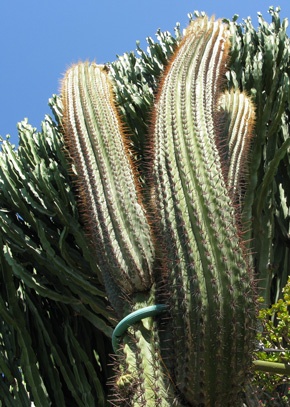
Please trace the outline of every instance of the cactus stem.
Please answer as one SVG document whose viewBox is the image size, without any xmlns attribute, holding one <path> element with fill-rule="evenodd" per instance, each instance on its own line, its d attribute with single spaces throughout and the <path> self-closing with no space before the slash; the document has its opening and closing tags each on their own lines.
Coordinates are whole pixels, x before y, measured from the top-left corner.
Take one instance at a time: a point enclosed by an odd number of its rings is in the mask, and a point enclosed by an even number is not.
<svg viewBox="0 0 290 407">
<path fill-rule="evenodd" d="M 167 335 L 172 334 L 173 360 L 168 362 L 173 369 L 173 376 L 178 388 L 191 405 L 218 406 L 232 405 L 233 400 L 238 394 L 245 377 L 240 372 L 245 372 L 249 366 L 250 360 L 248 345 L 253 335 L 250 328 L 254 320 L 255 310 L 250 271 L 236 219 L 236 209 L 229 190 L 232 184 L 228 186 L 224 177 L 224 166 L 218 144 L 218 131 L 215 124 L 216 110 L 228 58 L 229 42 L 228 27 L 217 21 L 209 20 L 205 17 L 197 20 L 190 25 L 180 46 L 174 55 L 164 75 L 157 97 L 152 128 L 152 185 L 156 216 L 156 230 L 160 229 L 160 242 L 163 246 L 165 267 L 164 277 L 168 282 L 169 299 L 172 322 L 168 327 Z M 230 393 L 232 397 L 226 398 L 225 393 Z"/>
<path fill-rule="evenodd" d="M 64 107 L 64 117 L 63 124 L 65 141 L 68 148 L 77 173 L 77 183 L 84 222 L 90 235 L 97 261 L 103 271 L 103 277 L 109 297 L 114 307 L 122 313 L 122 300 L 124 295 L 136 292 L 149 290 L 152 284 L 152 270 L 154 258 L 154 248 L 151 230 L 146 212 L 141 202 L 140 195 L 136 186 L 136 177 L 127 149 L 128 145 L 113 99 L 113 93 L 107 72 L 100 66 L 80 63 L 74 66 L 67 72 L 62 85 L 62 95 Z"/>
</svg>

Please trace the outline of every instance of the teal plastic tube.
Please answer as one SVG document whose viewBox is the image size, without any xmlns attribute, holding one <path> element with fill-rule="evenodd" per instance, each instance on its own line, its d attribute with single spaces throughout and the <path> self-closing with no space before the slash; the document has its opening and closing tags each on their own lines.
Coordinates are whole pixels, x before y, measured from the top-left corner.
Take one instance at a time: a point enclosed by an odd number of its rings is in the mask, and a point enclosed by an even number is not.
<svg viewBox="0 0 290 407">
<path fill-rule="evenodd" d="M 145 318 L 154 316 L 168 309 L 168 305 L 162 304 L 156 304 L 158 305 L 149 306 L 135 311 L 131 313 L 124 318 L 118 323 L 113 332 L 112 337 L 112 345 L 115 353 L 117 353 L 117 348 L 120 338 L 127 329 L 135 323 Z"/>
</svg>

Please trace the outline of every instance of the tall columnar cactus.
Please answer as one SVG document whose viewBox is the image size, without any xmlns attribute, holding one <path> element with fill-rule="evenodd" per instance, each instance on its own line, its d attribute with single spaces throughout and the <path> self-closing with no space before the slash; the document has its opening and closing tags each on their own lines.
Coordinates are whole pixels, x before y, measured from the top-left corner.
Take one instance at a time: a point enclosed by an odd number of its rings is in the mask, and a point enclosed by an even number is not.
<svg viewBox="0 0 290 407">
<path fill-rule="evenodd" d="M 86 217 L 86 225 L 95 251 L 96 259 L 103 271 L 103 276 L 110 300 L 118 311 L 121 307 L 120 301 L 123 295 L 146 291 L 151 287 L 154 252 L 150 227 L 147 221 L 146 214 L 136 187 L 136 181 L 131 164 L 124 133 L 113 102 L 113 95 L 108 76 L 104 68 L 95 65 L 79 64 L 70 69 L 63 82 L 63 97 L 65 117 L 63 123 L 68 147 L 78 173 L 77 181 L 82 209 Z"/>
<path fill-rule="evenodd" d="M 218 150 L 220 130 L 215 121 L 218 100 L 228 55 L 229 35 L 227 26 L 204 18 L 197 21 L 190 26 L 180 47 L 168 68 L 158 95 L 155 111 L 155 119 L 153 136 L 154 156 L 153 168 L 155 193 L 154 200 L 159 214 L 158 225 L 161 234 L 166 260 L 168 288 L 172 319 L 172 336 L 176 383 L 186 400 L 193 405 L 227 405 L 227 400 L 233 401 L 249 365 L 249 355 L 253 335 L 254 303 L 249 267 L 243 250 L 235 217 L 235 210 L 230 194 L 232 175 L 228 186 L 223 176 L 223 167 L 232 166 L 230 157 L 228 164 Z M 246 126 L 232 143 L 237 145 L 245 139 L 248 132 Z M 230 146 L 228 155 L 234 155 Z M 248 103 L 245 95 L 241 102 Z M 234 106 L 233 115 L 239 114 Z M 248 121 L 253 119 L 250 114 Z"/>
<path fill-rule="evenodd" d="M 101 269 L 110 300 L 120 316 L 163 300 L 169 307 L 167 324 L 163 324 L 164 333 L 159 332 L 158 323 L 149 317 L 128 331 L 119 350 L 123 356 L 119 357 L 120 371 L 116 384 L 119 393 L 114 402 L 127 400 L 128 405 L 159 406 L 181 406 L 183 402 L 193 406 L 229 406 L 239 402 L 239 395 L 249 367 L 254 331 L 255 312 L 251 274 L 241 240 L 233 197 L 233 189 L 238 189 L 243 162 L 235 150 L 247 151 L 253 119 L 252 107 L 247 97 L 239 93 L 221 96 L 223 81 L 230 46 L 228 26 L 203 17 L 191 24 L 167 68 L 160 86 L 154 111 L 149 158 L 152 162 L 145 202 L 150 202 L 145 211 L 139 191 L 136 170 L 130 162 L 130 151 L 115 107 L 107 71 L 95 65 L 79 64 L 69 70 L 63 82 L 64 134 L 76 170 L 80 202 L 96 259 Z M 228 128 L 233 131 L 228 136 L 224 135 L 218 118 L 221 107 L 230 116 Z M 229 146 L 226 152 L 223 143 Z M 162 292 L 155 288 L 162 286 Z"/>
</svg>

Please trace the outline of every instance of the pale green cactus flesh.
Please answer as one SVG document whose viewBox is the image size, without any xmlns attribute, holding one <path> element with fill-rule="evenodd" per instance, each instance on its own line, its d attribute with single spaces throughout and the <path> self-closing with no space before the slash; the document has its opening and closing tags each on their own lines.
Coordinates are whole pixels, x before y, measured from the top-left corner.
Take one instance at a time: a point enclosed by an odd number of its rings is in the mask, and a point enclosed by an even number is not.
<svg viewBox="0 0 290 407">
<path fill-rule="evenodd" d="M 249 266 L 242 248 L 233 204 L 223 174 L 223 163 L 217 146 L 218 130 L 215 125 L 217 102 L 228 58 L 229 38 L 228 28 L 220 22 L 203 18 L 196 21 L 188 28 L 185 37 L 168 68 L 158 95 L 155 111 L 155 121 L 153 131 L 153 149 L 154 153 L 153 174 L 154 193 L 153 198 L 159 218 L 157 222 L 163 246 L 167 273 L 165 273 L 171 305 L 172 324 L 168 329 L 173 330 L 172 349 L 175 381 L 182 394 L 192 406 L 223 406 L 232 405 L 243 385 L 250 360 L 250 351 L 253 335 L 254 303 Z"/>
<path fill-rule="evenodd" d="M 64 131 L 66 142 L 77 173 L 77 183 L 81 207 L 85 217 L 85 221 L 95 253 L 96 259 L 103 271 L 103 275 L 111 301 L 117 301 L 123 294 L 128 294 L 147 290 L 152 285 L 152 268 L 154 253 L 150 227 L 147 221 L 146 214 L 137 191 L 135 179 L 130 161 L 123 129 L 117 115 L 110 83 L 105 69 L 94 64 L 90 65 L 86 63 L 73 66 L 67 73 L 63 81 L 62 91 L 64 106 Z"/>
</svg>

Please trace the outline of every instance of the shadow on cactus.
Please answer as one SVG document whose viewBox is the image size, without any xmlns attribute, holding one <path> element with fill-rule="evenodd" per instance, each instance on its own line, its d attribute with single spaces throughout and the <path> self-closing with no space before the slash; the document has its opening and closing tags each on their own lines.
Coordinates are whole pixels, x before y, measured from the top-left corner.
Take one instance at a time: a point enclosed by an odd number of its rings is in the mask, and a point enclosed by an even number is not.
<svg viewBox="0 0 290 407">
<path fill-rule="evenodd" d="M 104 67 L 86 63 L 73 66 L 67 73 L 62 84 L 62 98 L 64 109 L 62 124 L 66 144 L 77 173 L 76 180 L 80 206 L 96 260 L 101 270 L 109 299 L 120 319 L 133 312 L 161 303 L 168 306 L 167 310 L 157 317 L 146 317 L 130 327 L 120 339 L 116 362 L 117 376 L 110 400 L 115 404 L 135 406 L 227 406 L 238 405 L 251 363 L 251 355 L 255 333 L 255 308 L 253 280 L 246 249 L 243 244 L 236 201 L 241 194 L 240 180 L 244 170 L 247 152 L 253 131 L 254 109 L 248 97 L 238 91 L 224 94 L 225 82 L 224 77 L 229 59 L 230 33 L 227 24 L 204 17 L 192 22 L 168 64 L 160 82 L 152 115 L 146 155 L 149 163 L 145 186 L 139 185 L 138 164 L 134 162 L 133 151 L 115 105 L 110 75 Z"/>
</svg>

